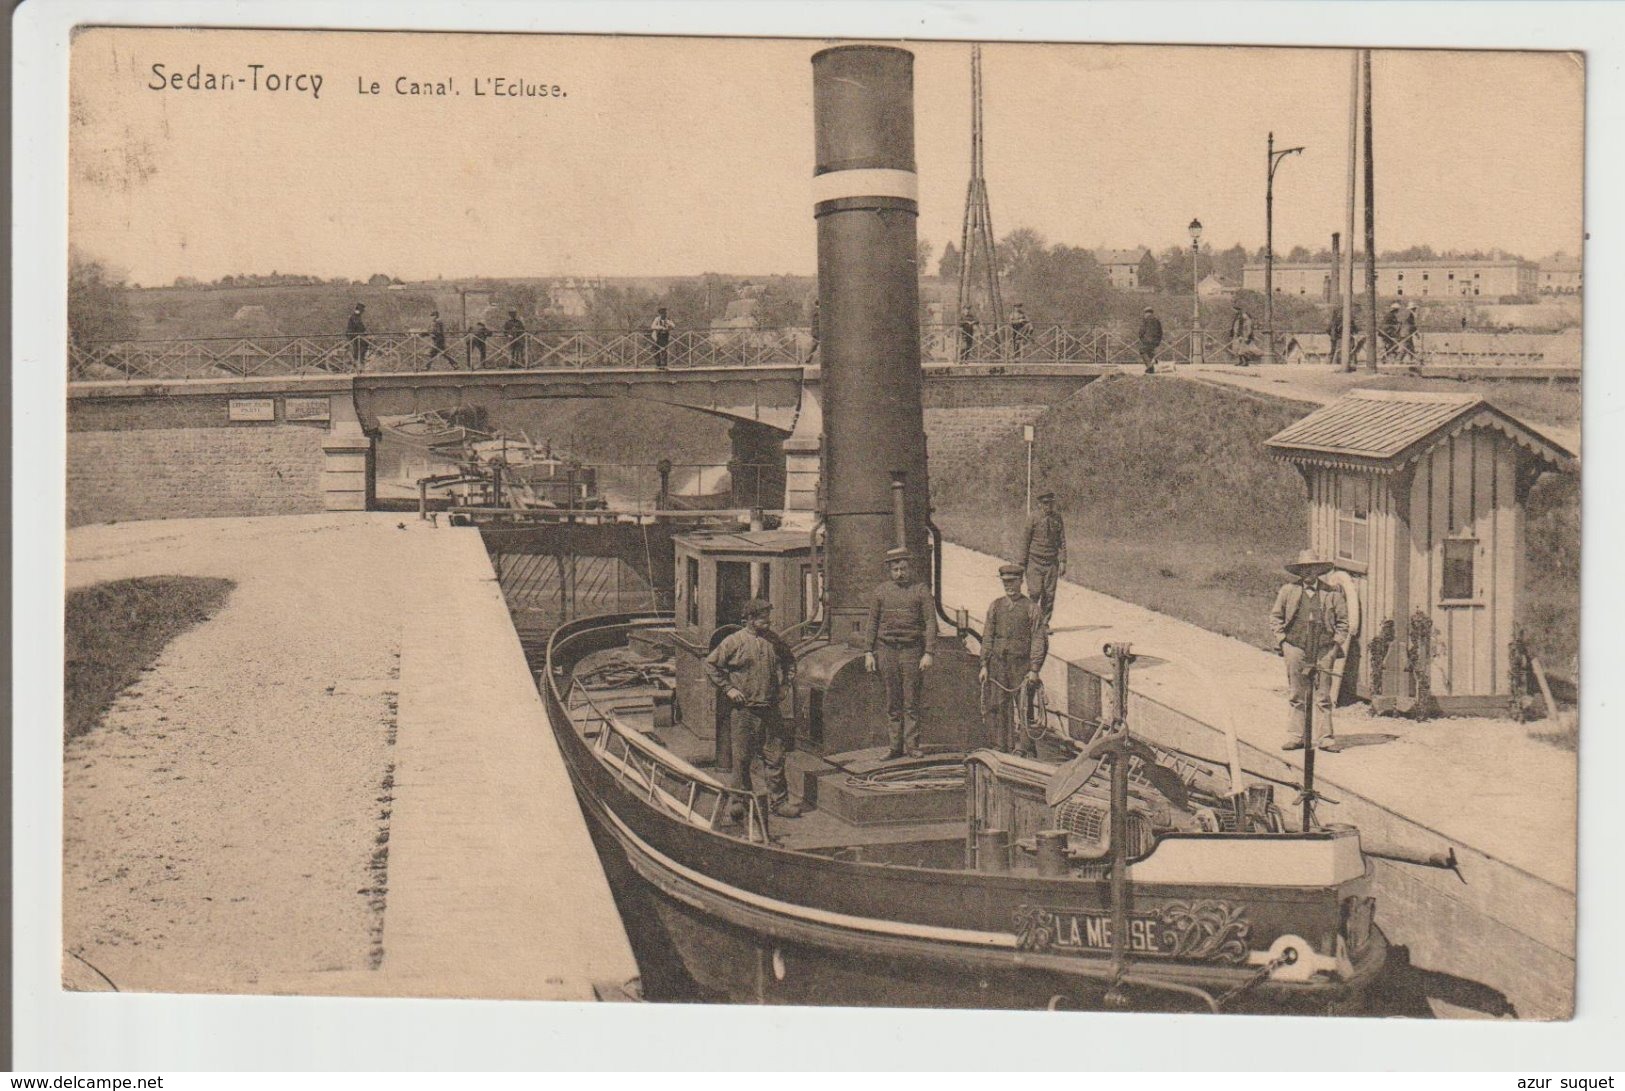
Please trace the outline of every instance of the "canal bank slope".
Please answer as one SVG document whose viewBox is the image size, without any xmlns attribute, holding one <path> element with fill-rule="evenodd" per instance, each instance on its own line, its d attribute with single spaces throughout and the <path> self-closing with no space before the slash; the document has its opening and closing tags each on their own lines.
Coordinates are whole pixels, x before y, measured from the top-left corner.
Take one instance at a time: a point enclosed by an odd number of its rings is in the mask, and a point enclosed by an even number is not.
<svg viewBox="0 0 1625 1091">
<path fill-rule="evenodd" d="M 159 573 L 230 577 L 238 587 L 215 618 L 173 641 L 143 680 L 120 696 L 100 726 L 69 746 L 64 769 L 63 887 L 64 979 L 68 988 L 105 988 L 101 974 L 126 991 L 164 991 L 583 999 L 621 995 L 638 973 L 478 534 L 384 516 L 188 520 L 80 527 L 68 537 L 68 586 Z"/>
</svg>

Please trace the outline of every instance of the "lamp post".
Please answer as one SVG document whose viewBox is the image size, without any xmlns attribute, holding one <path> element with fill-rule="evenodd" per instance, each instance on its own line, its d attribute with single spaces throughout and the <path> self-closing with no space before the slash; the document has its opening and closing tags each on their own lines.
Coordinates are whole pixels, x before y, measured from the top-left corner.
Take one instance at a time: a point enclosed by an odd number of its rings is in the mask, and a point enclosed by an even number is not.
<svg viewBox="0 0 1625 1091">
<path fill-rule="evenodd" d="M 1278 165 L 1286 156 L 1304 151 L 1302 146 L 1275 151 L 1273 144 L 1273 131 L 1268 136 L 1268 161 L 1266 195 L 1266 341 L 1264 363 L 1272 365 L 1275 361 L 1275 332 L 1273 322 L 1273 178 Z"/>
<path fill-rule="evenodd" d="M 1198 268 L 1199 242 L 1203 229 L 1199 219 L 1193 218 L 1187 229 L 1192 242 L 1193 266 L 1193 318 L 1191 334 L 1190 362 L 1194 364 L 1202 362 L 1198 282 Z"/>
</svg>

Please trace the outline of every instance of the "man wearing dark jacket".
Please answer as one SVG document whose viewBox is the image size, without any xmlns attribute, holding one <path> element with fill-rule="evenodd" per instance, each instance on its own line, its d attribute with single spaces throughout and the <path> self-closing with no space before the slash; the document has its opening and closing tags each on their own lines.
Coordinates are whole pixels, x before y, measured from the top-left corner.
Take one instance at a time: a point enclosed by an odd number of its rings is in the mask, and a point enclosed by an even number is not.
<svg viewBox="0 0 1625 1091">
<path fill-rule="evenodd" d="M 1325 749 L 1331 741 L 1329 728 L 1333 704 L 1333 668 L 1338 657 L 1346 655 L 1349 638 L 1348 607 L 1342 592 L 1321 580 L 1335 565 L 1312 549 L 1301 550 L 1297 560 L 1284 566 L 1293 579 L 1280 588 L 1271 610 L 1270 623 L 1277 651 L 1286 661 L 1290 711 L 1282 750 L 1303 749 L 1304 718 L 1312 690 L 1316 712 L 1311 732 L 1313 744 Z"/>
<path fill-rule="evenodd" d="M 363 370 L 367 353 L 370 346 L 367 336 L 367 330 L 363 317 L 365 305 L 357 302 L 347 322 L 346 333 L 354 370 L 358 372 Z"/>
<path fill-rule="evenodd" d="M 1033 738 L 1017 732 L 1014 716 L 1018 701 L 1023 699 L 1022 685 L 1036 683 L 1048 652 L 1048 632 L 1040 606 L 1022 593 L 1023 568 L 1017 564 L 1005 564 L 998 569 L 1005 593 L 991 603 L 987 611 L 981 643 L 979 679 L 982 685 L 982 710 L 992 730 L 994 748 L 1030 756 L 1036 752 Z"/>
<path fill-rule="evenodd" d="M 874 674 L 878 669 L 885 687 L 891 743 L 888 759 L 923 756 L 920 738 L 920 701 L 924 671 L 931 668 L 938 638 L 934 604 L 929 588 L 912 579 L 910 552 L 901 547 L 888 551 L 886 558 L 889 580 L 879 585 L 871 597 L 865 669 Z"/>
<path fill-rule="evenodd" d="M 1138 333 L 1138 343 L 1146 374 L 1154 373 L 1156 352 L 1163 338 L 1163 326 L 1151 307 L 1146 307 L 1144 311 Z"/>
<path fill-rule="evenodd" d="M 1066 533 L 1062 517 L 1056 512 L 1054 493 L 1046 491 L 1036 497 L 1041 509 L 1029 522 L 1024 532 L 1021 563 L 1025 571 L 1027 591 L 1039 608 L 1046 622 L 1053 613 L 1057 586 L 1067 569 Z"/>
<path fill-rule="evenodd" d="M 702 662 L 706 676 L 730 701 L 729 727 L 734 765 L 729 786 L 748 792 L 752 790 L 752 768 L 758 757 L 762 763 L 772 813 L 785 818 L 799 818 L 803 810 L 789 798 L 784 762 L 793 735 L 785 726 L 779 706 L 782 687 L 794 683 L 795 659 L 790 649 L 770 627 L 771 605 L 762 599 L 752 599 L 743 609 L 743 627 L 724 638 Z M 730 805 L 730 814 L 737 820 L 744 808 L 738 801 Z"/>
<path fill-rule="evenodd" d="M 507 339 L 506 348 L 511 367 L 523 369 L 526 365 L 526 328 L 516 309 L 509 309 L 509 317 L 503 326 L 503 332 Z"/>
<path fill-rule="evenodd" d="M 447 350 L 446 332 L 444 323 L 437 311 L 431 311 L 431 325 L 429 333 L 431 344 L 431 348 L 426 368 L 432 371 L 436 358 L 443 358 L 449 368 L 455 370 L 456 365 L 454 360 Z"/>
</svg>

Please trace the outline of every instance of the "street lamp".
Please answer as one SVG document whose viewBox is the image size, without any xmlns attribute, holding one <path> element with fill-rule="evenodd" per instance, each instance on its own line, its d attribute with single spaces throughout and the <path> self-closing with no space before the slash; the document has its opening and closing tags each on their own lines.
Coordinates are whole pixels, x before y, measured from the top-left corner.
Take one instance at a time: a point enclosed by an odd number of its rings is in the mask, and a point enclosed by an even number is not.
<svg viewBox="0 0 1625 1091">
<path fill-rule="evenodd" d="M 1286 156 L 1304 151 L 1302 146 L 1275 151 L 1273 144 L 1273 131 L 1268 136 L 1268 162 L 1266 196 L 1266 343 L 1264 363 L 1272 365 L 1275 361 L 1275 332 L 1273 322 L 1273 178 L 1278 165 Z"/>
<path fill-rule="evenodd" d="M 1193 266 L 1193 318 L 1191 334 L 1190 360 L 1193 364 L 1201 362 L 1200 318 L 1198 280 L 1198 266 L 1199 242 L 1203 228 L 1199 219 L 1193 218 L 1187 229 L 1192 242 Z"/>
</svg>

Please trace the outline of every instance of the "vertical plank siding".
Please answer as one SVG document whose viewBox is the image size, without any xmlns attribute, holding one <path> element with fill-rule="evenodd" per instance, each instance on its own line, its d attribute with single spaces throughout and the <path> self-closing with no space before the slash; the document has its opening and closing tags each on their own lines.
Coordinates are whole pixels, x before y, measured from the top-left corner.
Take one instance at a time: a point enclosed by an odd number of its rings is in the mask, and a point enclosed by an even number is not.
<svg viewBox="0 0 1625 1091">
<path fill-rule="evenodd" d="M 1510 643 L 1516 627 L 1515 602 L 1519 590 L 1517 561 L 1522 547 L 1515 528 L 1519 513 L 1516 491 L 1517 455 L 1512 445 L 1502 443 L 1494 453 L 1493 502 L 1493 537 L 1496 544 L 1492 574 L 1492 622 L 1496 645 L 1494 652 L 1495 693 L 1507 692 L 1510 687 Z"/>
<path fill-rule="evenodd" d="M 1505 642 L 1497 635 L 1496 619 L 1491 605 L 1499 601 L 1499 590 L 1494 583 L 1494 564 L 1500 545 L 1495 536 L 1495 509 L 1493 495 L 1497 443 L 1492 432 L 1475 429 L 1468 433 L 1472 438 L 1474 532 L 1478 545 L 1474 561 L 1475 598 L 1479 604 L 1471 612 L 1474 623 L 1473 693 L 1485 695 L 1505 693 L 1504 672 L 1495 671 L 1498 644 Z"/>
</svg>

